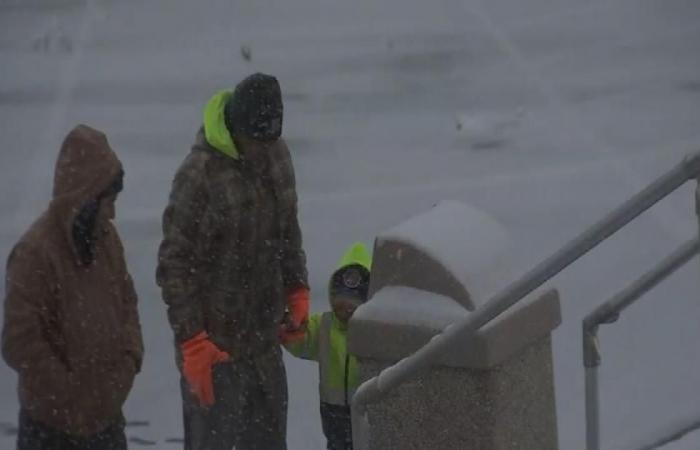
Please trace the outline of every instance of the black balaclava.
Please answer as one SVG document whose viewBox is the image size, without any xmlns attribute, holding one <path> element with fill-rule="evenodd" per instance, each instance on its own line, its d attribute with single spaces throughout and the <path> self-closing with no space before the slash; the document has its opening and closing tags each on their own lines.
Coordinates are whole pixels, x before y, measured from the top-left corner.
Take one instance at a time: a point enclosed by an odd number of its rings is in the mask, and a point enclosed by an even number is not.
<svg viewBox="0 0 700 450">
<path fill-rule="evenodd" d="M 81 208 L 74 221 L 72 231 L 74 243 L 82 263 L 88 265 L 94 261 L 95 257 L 96 227 L 100 203 L 102 199 L 117 194 L 123 190 L 123 179 L 124 173 L 122 171 L 108 188 L 104 191 L 95 199 L 90 201 Z"/>
<path fill-rule="evenodd" d="M 283 106 L 280 85 L 275 77 L 260 73 L 256 73 L 244 79 L 237 85 L 231 98 L 225 106 L 224 113 L 225 124 L 232 136 L 244 136 L 260 142 L 271 142 L 280 138 L 282 132 Z"/>
</svg>

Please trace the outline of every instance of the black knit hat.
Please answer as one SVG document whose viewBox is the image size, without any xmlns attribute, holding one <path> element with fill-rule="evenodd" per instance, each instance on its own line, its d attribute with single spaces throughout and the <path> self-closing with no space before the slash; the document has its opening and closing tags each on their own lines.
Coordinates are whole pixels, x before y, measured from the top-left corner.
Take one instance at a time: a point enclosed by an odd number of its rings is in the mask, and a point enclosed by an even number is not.
<svg viewBox="0 0 700 450">
<path fill-rule="evenodd" d="M 248 137 L 258 141 L 275 141 L 281 136 L 282 129 L 283 107 L 280 85 L 275 77 L 261 73 L 257 73 L 247 77 L 237 85 L 231 98 L 225 106 L 224 112 L 225 124 L 232 136 L 238 135 Z"/>
<path fill-rule="evenodd" d="M 331 297 L 343 295 L 348 297 L 355 298 L 363 302 L 367 301 L 370 278 L 370 273 L 366 268 L 358 264 L 353 264 L 344 267 L 336 271 L 332 276 L 330 282 L 329 290 Z"/>
</svg>

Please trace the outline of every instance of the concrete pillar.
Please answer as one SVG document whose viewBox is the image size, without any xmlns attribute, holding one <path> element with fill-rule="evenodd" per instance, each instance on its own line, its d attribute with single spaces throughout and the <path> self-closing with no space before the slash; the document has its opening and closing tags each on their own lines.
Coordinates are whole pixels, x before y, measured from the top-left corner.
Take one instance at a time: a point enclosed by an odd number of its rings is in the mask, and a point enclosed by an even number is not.
<svg viewBox="0 0 700 450">
<path fill-rule="evenodd" d="M 473 335 L 465 336 L 463 341 L 435 360 L 430 368 L 397 389 L 389 397 L 368 406 L 370 449 L 375 450 L 393 449 L 486 450 L 553 450 L 557 448 L 557 435 L 552 358 L 551 333 L 561 322 L 559 298 L 555 289 L 535 293 Z M 508 259 L 507 234 L 501 225 L 484 213 L 455 202 L 447 202 L 379 236 L 376 240 L 369 302 L 358 310 L 349 325 L 349 350 L 358 357 L 362 381 L 366 380 L 417 350 L 456 320 L 478 309 L 489 296 L 512 280 Z"/>
</svg>

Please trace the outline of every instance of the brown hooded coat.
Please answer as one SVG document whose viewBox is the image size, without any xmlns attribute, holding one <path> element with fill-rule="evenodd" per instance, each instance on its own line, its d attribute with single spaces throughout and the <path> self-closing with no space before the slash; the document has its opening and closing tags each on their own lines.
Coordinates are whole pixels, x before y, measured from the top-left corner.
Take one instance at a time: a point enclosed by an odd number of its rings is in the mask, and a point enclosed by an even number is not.
<svg viewBox="0 0 700 450">
<path fill-rule="evenodd" d="M 94 261 L 88 265 L 82 262 L 73 239 L 72 230 L 77 214 L 86 203 L 97 198 L 119 175 L 123 167 L 101 132 L 82 125 L 72 130 L 65 139 L 56 165 L 53 198 L 47 211 L 39 217 L 16 245 L 8 258 L 2 350 L 5 360 L 19 375 L 19 396 L 21 406 L 31 418 L 71 435 L 84 436 L 100 432 L 120 417 L 122 407 L 141 364 L 143 347 L 137 308 L 137 297 L 125 262 L 124 251 L 115 227 L 110 220 L 98 221 Z"/>
</svg>

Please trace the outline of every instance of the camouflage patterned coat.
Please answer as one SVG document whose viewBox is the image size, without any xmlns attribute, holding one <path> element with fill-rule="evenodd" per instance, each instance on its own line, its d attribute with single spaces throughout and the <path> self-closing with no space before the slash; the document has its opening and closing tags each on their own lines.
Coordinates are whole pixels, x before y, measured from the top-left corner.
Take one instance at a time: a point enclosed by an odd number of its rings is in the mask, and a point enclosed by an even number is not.
<svg viewBox="0 0 700 450">
<path fill-rule="evenodd" d="M 201 129 L 191 151 L 177 172 L 163 220 L 164 238 L 160 246 L 157 280 L 168 308 L 168 318 L 179 343 L 203 330 L 207 331 L 215 344 L 233 356 L 253 356 L 277 347 L 277 331 L 284 314 L 286 290 L 307 285 L 306 261 L 297 215 L 297 200 L 293 168 L 288 148 L 282 139 L 272 144 L 246 143 L 250 148 L 242 148 L 244 155 L 259 155 L 255 160 L 232 156 L 211 145 Z"/>
</svg>

